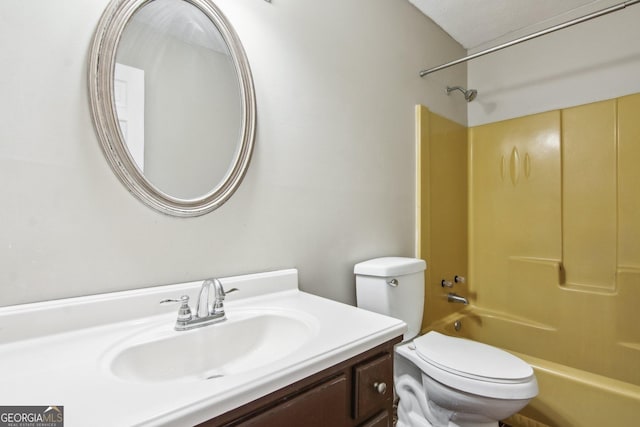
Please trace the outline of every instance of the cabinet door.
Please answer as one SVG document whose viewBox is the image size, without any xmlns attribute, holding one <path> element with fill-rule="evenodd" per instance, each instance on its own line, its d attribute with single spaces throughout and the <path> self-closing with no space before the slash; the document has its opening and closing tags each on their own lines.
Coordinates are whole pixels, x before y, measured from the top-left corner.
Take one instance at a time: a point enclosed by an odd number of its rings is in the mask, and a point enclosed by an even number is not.
<svg viewBox="0 0 640 427">
<path fill-rule="evenodd" d="M 356 420 L 370 416 L 384 408 L 390 403 L 393 397 L 393 362 L 392 355 L 387 353 L 370 361 L 356 366 L 355 368 L 355 384 L 354 417 Z"/>
<path fill-rule="evenodd" d="M 348 414 L 348 391 L 346 375 L 340 375 L 308 390 L 299 395 L 247 420 L 239 425 L 245 427 L 298 427 L 302 426 L 309 427 L 336 427 L 347 426 Z"/>
<path fill-rule="evenodd" d="M 384 411 L 379 414 L 373 418 L 362 424 L 358 427 L 391 427 L 391 420 L 388 412 Z"/>
</svg>

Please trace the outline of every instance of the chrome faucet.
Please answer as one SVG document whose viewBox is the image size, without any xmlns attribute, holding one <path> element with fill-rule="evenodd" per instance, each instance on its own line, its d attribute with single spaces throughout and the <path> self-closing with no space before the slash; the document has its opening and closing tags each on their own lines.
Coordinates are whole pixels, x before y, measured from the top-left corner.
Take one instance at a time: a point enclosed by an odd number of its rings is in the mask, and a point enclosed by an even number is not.
<svg viewBox="0 0 640 427">
<path fill-rule="evenodd" d="M 448 294 L 447 298 L 448 302 L 457 303 L 462 303 L 466 305 L 470 304 L 466 298 L 458 295 L 454 293 L 448 293 Z"/>
<path fill-rule="evenodd" d="M 202 284 L 198 297 L 195 314 L 193 314 L 189 306 L 189 296 L 185 295 L 181 296 L 180 299 L 167 299 L 160 301 L 160 303 L 177 302 L 181 303 L 178 313 L 178 317 L 175 326 L 175 330 L 180 331 L 188 330 L 220 322 L 225 320 L 226 316 L 224 308 L 224 300 L 227 293 L 233 292 L 239 289 L 233 288 L 225 292 L 222 284 L 219 279 L 213 278 L 211 279 L 206 279 Z M 214 300 L 210 302 L 211 289 L 214 289 Z M 204 304 L 202 302 L 204 297 Z"/>
<path fill-rule="evenodd" d="M 202 284 L 199 295 L 196 308 L 196 315 L 202 317 L 213 316 L 217 318 L 220 317 L 225 318 L 224 301 L 227 293 L 233 292 L 239 290 L 236 288 L 232 288 L 225 292 L 222 284 L 219 279 L 215 278 L 210 279 L 206 279 Z M 204 295 L 206 311 L 202 316 L 200 305 Z M 211 289 L 214 289 L 214 298 L 213 302 L 209 302 L 210 298 Z"/>
</svg>

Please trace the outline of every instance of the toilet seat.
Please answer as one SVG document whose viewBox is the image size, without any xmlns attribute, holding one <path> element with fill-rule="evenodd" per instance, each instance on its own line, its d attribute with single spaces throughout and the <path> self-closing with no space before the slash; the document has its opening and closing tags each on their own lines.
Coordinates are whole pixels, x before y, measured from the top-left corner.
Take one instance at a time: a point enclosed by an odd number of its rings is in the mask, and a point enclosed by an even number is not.
<svg viewBox="0 0 640 427">
<path fill-rule="evenodd" d="M 426 361 L 450 373 L 480 381 L 485 381 L 503 383 L 520 383 L 531 378 L 534 373 L 532 368 L 522 360 L 500 349 L 476 341 L 448 336 L 433 331 L 413 340 L 418 355 Z"/>
<path fill-rule="evenodd" d="M 434 332 L 429 332 L 407 344 L 398 346 L 396 352 L 413 362 L 424 374 L 445 385 L 472 394 L 500 399 L 529 399 L 535 397 L 538 392 L 537 382 L 532 368 L 522 360 L 500 349 L 477 342 L 460 338 L 451 337 Z"/>
</svg>

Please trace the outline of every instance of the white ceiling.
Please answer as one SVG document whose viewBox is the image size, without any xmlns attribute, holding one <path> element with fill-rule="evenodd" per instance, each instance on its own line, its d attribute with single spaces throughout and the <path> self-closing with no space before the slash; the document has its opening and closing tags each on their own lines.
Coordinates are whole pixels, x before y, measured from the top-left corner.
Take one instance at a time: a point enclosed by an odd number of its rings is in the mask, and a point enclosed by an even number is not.
<svg viewBox="0 0 640 427">
<path fill-rule="evenodd" d="M 534 32 L 587 14 L 623 2 L 623 0 L 408 0 L 413 4 L 457 41 L 465 48 L 469 50 L 479 47 L 491 46 L 492 42 L 511 34 L 514 38 Z"/>
</svg>

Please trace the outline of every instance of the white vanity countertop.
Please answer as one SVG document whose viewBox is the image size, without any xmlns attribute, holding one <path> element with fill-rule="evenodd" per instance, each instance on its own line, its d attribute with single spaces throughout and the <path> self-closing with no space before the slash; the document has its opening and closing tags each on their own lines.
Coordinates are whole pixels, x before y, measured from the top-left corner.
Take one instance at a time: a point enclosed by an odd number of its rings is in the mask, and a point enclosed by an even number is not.
<svg viewBox="0 0 640 427">
<path fill-rule="evenodd" d="M 113 352 L 133 337 L 150 328 L 166 328 L 167 333 L 184 334 L 173 330 L 178 306 L 158 305 L 160 300 L 187 294 L 195 301 L 201 282 L 196 282 L 86 297 L 0 308 L 0 404 L 5 406 L 22 405 L 64 406 L 65 426 L 175 426 L 194 425 L 231 410 L 381 344 L 404 333 L 407 327 L 402 321 L 315 296 L 298 290 L 297 270 L 291 269 L 222 279 L 225 288 L 237 287 L 239 291 L 228 295 L 225 305 L 229 322 L 241 313 L 256 309 L 302 312 L 310 319 L 310 338 L 304 345 L 275 362 L 242 373 L 207 380 L 191 379 L 149 382 L 125 380 L 114 375 L 109 367 Z M 186 354 L 193 349 L 183 348 Z M 216 328 L 215 324 L 204 328 Z"/>
</svg>

